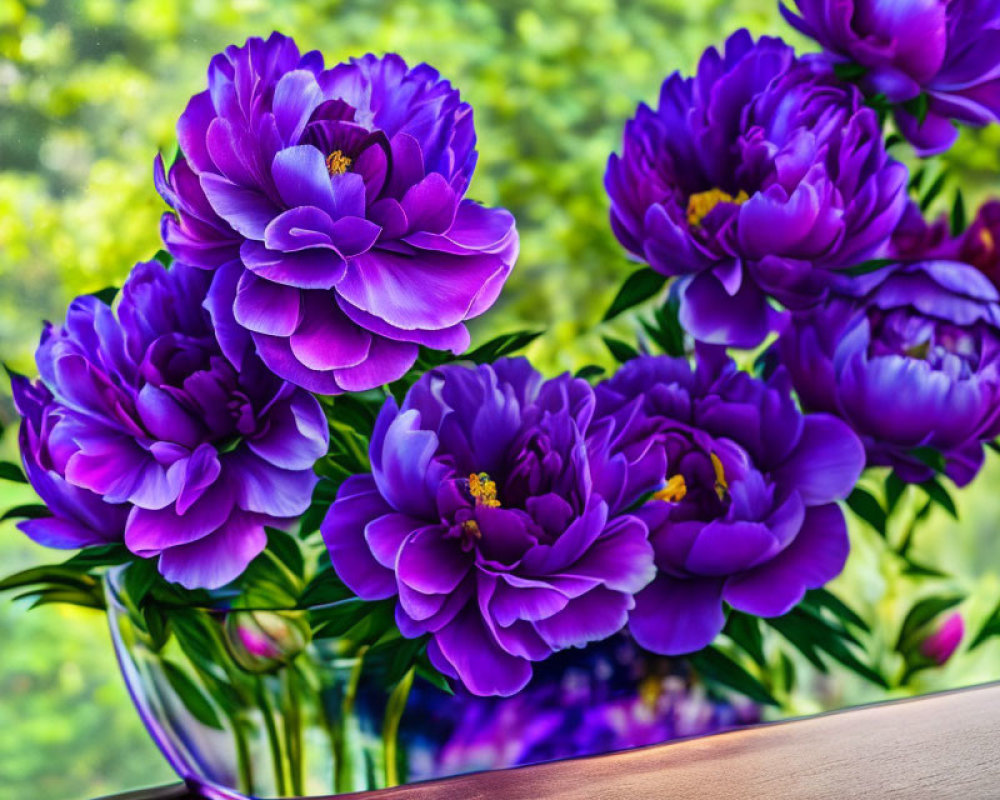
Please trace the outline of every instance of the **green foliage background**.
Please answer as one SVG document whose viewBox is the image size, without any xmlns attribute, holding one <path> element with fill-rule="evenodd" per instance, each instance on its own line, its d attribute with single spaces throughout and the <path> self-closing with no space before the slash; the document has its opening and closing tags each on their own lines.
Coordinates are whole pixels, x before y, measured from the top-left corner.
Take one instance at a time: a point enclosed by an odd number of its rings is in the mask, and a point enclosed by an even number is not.
<svg viewBox="0 0 1000 800">
<path fill-rule="evenodd" d="M 480 336 L 534 325 L 548 330 L 530 351 L 537 363 L 552 372 L 593 362 L 610 364 L 598 333 L 631 336 L 629 319 L 598 329 L 602 313 L 630 266 L 609 231 L 602 179 L 607 154 L 618 146 L 622 124 L 640 100 L 655 102 L 660 81 L 672 69 L 691 70 L 701 50 L 737 27 L 789 36 L 771 0 L 400 0 L 308 0 L 295 3 L 272 0 L 0 0 L 0 353 L 10 366 L 32 373 L 31 353 L 43 319 L 60 319 L 71 296 L 121 282 L 131 264 L 156 252 L 162 206 L 150 183 L 153 153 L 173 146 L 173 124 L 190 94 L 203 89 L 208 58 L 228 44 L 278 29 L 297 38 L 303 49 L 320 48 L 330 63 L 363 52 L 395 50 L 412 62 L 430 61 L 455 83 L 475 108 L 481 156 L 471 196 L 512 209 L 519 222 L 523 255 L 497 308 L 476 326 Z M 121 686 L 100 615 L 51 607 L 31 612 L 4 600 L 0 605 L 0 800 L 81 798 L 170 779 L 169 771 L 144 735 Z M 974 630 L 996 602 L 1000 581 L 998 464 L 991 462 L 973 490 L 961 494 L 962 524 L 935 515 L 915 547 L 921 561 L 949 567 L 970 599 L 961 609 Z M 886 631 L 874 651 L 891 639 L 913 599 L 934 589 L 934 582 L 909 579 L 884 558 L 873 534 L 858 525 L 850 568 L 835 588 Z M 998 187 L 1000 131 L 967 132 L 947 160 L 968 202 Z M 995 641 L 951 662 L 907 691 L 949 687 L 1000 677 L 1000 649 Z M 817 676 L 789 710 L 800 713 L 887 696 L 871 687 Z M 5 522 L 0 527 L 0 574 L 40 561 L 45 555 Z M 3 507 L 22 499 L 5 484 L 0 490 Z M 14 414 L 4 387 L 0 415 L 9 424 Z M 14 456 L 13 429 L 1 445 L 7 458 Z"/>
</svg>

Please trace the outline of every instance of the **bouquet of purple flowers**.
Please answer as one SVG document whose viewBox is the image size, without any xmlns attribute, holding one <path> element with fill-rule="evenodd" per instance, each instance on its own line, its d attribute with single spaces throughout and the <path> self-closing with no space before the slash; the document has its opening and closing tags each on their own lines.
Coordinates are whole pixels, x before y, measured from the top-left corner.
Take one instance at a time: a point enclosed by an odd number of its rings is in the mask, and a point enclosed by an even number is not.
<svg viewBox="0 0 1000 800">
<path fill-rule="evenodd" d="M 23 468 L 4 463 L 3 478 L 29 482 L 43 502 L 7 512 L 34 542 L 79 553 L 0 581 L 34 600 L 119 609 L 132 627 L 115 637 L 133 695 L 148 692 L 134 649 L 163 655 L 165 681 L 204 728 L 246 733 L 249 707 L 280 708 L 271 741 L 275 784 L 261 791 L 246 746 L 234 777 L 199 763 L 214 784 L 281 797 L 304 792 L 301 695 L 323 695 L 316 714 L 333 738 L 334 789 L 367 788 L 404 779 L 635 746 L 751 720 L 791 691 L 796 658 L 826 672 L 832 662 L 886 688 L 949 658 L 962 636 L 961 616 L 928 633 L 960 597 L 930 596 L 909 611 L 896 647 L 903 671 L 892 675 L 865 655 L 869 624 L 825 585 L 842 573 L 850 551 L 845 508 L 881 533 L 904 495 L 920 498 L 905 541 L 884 544 L 914 574 L 935 572 L 909 555 L 913 530 L 935 504 L 954 511 L 948 487 L 971 483 L 1000 430 L 1000 211 L 992 201 L 967 225 L 960 193 L 949 220 L 923 217 L 944 184 L 932 166 L 906 166 L 950 147 L 960 127 L 1000 121 L 1000 0 L 897 2 L 798 0 L 785 17 L 823 51 L 801 56 L 781 40 L 738 32 L 704 53 L 693 75 L 670 74 L 655 109 L 640 104 L 605 172 L 613 233 L 642 266 L 625 279 L 604 320 L 626 314 L 640 326 L 634 342 L 605 338 L 617 366 L 547 377 L 519 354 L 540 332 L 513 332 L 471 346 L 467 322 L 491 309 L 518 259 L 514 216 L 467 197 L 477 158 L 473 110 L 433 67 L 369 55 L 330 67 L 277 32 L 212 57 L 206 89 L 193 96 L 177 122 L 177 153 L 154 159 L 154 186 L 170 208 L 162 217 L 163 252 L 133 267 L 120 288 L 74 299 L 62 324 L 45 326 L 36 355 L 38 379 L 12 374 Z M 383 780 L 360 779 L 345 719 L 370 707 L 381 723 Z M 185 777 L 196 778 L 157 709 L 136 699 L 153 734 Z M 571 703 L 562 675 L 600 670 L 609 647 L 629 656 Z M 308 659 L 344 659 L 355 666 L 341 686 L 319 678 Z M 432 748 L 406 725 L 407 708 L 446 731 Z M 697 692 L 706 724 L 684 727 L 678 690 Z M 524 737 L 506 742 L 506 720 L 519 719 Z"/>
</svg>

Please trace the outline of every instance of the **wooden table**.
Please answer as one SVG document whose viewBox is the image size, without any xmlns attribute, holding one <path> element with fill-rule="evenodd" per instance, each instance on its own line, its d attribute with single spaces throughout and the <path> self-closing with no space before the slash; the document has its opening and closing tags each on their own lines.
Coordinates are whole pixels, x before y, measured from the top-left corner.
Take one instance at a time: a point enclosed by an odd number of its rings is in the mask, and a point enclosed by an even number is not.
<svg viewBox="0 0 1000 800">
<path fill-rule="evenodd" d="M 474 775 L 357 795 L 358 800 L 584 800 L 647 800 L 652 798 L 734 800 L 894 798 L 909 800 L 994 800 L 1000 797 L 1000 687 L 1000 683 L 926 697 L 860 708 L 806 719 L 753 727 L 723 734 L 605 756 Z M 198 800 L 180 786 L 122 795 L 114 800 Z"/>
</svg>

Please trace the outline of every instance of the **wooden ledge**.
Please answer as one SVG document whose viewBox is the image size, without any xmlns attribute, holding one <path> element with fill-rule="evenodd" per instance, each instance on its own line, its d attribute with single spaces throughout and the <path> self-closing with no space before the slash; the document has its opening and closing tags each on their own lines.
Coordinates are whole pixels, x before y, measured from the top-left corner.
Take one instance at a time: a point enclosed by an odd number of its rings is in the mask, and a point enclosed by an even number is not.
<svg viewBox="0 0 1000 800">
<path fill-rule="evenodd" d="M 1000 798 L 1000 683 L 969 689 L 865 707 L 803 719 L 757 726 L 722 734 L 604 756 L 466 776 L 352 796 L 360 800 L 585 800 L 645 800 L 649 798 L 751 800 L 844 800 L 848 798 L 898 798 L 902 800 L 970 800 Z M 178 787 L 123 796 L 117 800 L 195 800 Z"/>
</svg>

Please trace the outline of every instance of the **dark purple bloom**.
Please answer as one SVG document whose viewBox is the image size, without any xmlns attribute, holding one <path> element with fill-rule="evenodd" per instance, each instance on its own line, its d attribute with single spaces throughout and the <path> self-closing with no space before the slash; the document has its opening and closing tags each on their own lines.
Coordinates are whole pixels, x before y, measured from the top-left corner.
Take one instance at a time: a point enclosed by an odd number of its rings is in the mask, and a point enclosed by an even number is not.
<svg viewBox="0 0 1000 800">
<path fill-rule="evenodd" d="M 225 353 L 238 364 L 250 341 L 267 366 L 281 377 L 320 394 L 364 390 L 398 379 L 414 362 L 419 346 L 462 352 L 470 340 L 464 322 L 492 306 L 516 259 L 518 240 L 511 214 L 464 199 L 476 159 L 472 108 L 427 64 L 410 69 L 398 56 L 368 56 L 325 70 L 319 53 L 300 55 L 293 41 L 274 33 L 268 40 L 253 39 L 212 58 L 208 89 L 192 98 L 177 126 L 182 155 L 167 175 L 160 160 L 156 165 L 157 188 L 178 214 L 165 217 L 163 233 L 168 249 L 182 262 L 216 271 L 209 300 Z"/>
<path fill-rule="evenodd" d="M 72 444 L 53 432 L 61 430 L 60 422 L 70 413 L 56 401 L 51 392 L 40 382 L 32 382 L 22 376 L 14 375 L 11 382 L 15 405 L 22 419 L 19 437 L 19 446 L 27 478 L 50 512 L 51 516 L 19 522 L 18 527 L 33 540 L 48 547 L 71 549 L 120 542 L 123 538 L 128 512 L 128 505 L 106 503 L 99 495 L 68 482 L 65 477 L 67 461 L 73 452 Z"/>
<path fill-rule="evenodd" d="M 761 342 L 775 323 L 769 297 L 790 308 L 808 307 L 821 298 L 833 272 L 881 255 L 904 208 L 907 170 L 886 155 L 878 115 L 864 104 L 859 90 L 840 81 L 816 59 L 797 61 L 791 48 L 778 39 L 763 38 L 755 43 L 745 30 L 729 38 L 723 53 L 707 49 L 693 78 L 672 74 L 663 84 L 657 111 L 640 104 L 636 117 L 626 125 L 622 155 L 611 155 L 605 181 L 611 200 L 611 224 L 622 245 L 659 272 L 680 278 L 681 321 L 697 340 L 751 348 Z"/>
<path fill-rule="evenodd" d="M 637 595 L 629 626 L 638 643 L 654 652 L 672 655 L 695 651 L 709 644 L 725 625 L 723 603 L 756 616 L 775 616 L 788 612 L 808 589 L 821 586 L 841 572 L 848 552 L 846 525 L 837 501 L 849 495 L 864 465 L 864 452 L 855 434 L 840 420 L 825 414 L 802 415 L 794 403 L 787 374 L 780 368 L 765 382 L 738 370 L 728 358 L 710 348 L 701 348 L 695 371 L 684 359 L 645 356 L 628 363 L 611 379 L 597 386 L 597 419 L 610 418 L 624 434 L 612 440 L 612 449 L 626 456 L 630 472 L 657 477 L 640 488 L 654 495 L 635 513 L 647 523 L 659 573 L 653 583 Z"/>
<path fill-rule="evenodd" d="M 915 452 L 916 448 L 934 448 L 945 458 L 947 474 L 960 486 L 970 482 L 983 463 L 983 442 L 1000 434 L 1000 308 L 997 290 L 973 266 L 943 260 L 901 264 L 857 280 L 853 294 L 833 295 L 824 307 L 795 317 L 793 325 L 779 339 L 776 352 L 789 371 L 804 407 L 833 413 L 843 418 L 863 438 L 869 465 L 893 466 L 901 479 L 919 483 L 933 477 L 933 469 Z"/>
<path fill-rule="evenodd" d="M 1000 288 L 1000 200 L 993 199 L 983 204 L 979 209 L 975 218 L 959 239 L 959 243 L 957 260 L 970 264 L 987 277 L 995 287 Z"/>
<path fill-rule="evenodd" d="M 801 16 L 796 16 L 782 5 L 783 14 L 795 28 L 820 43 L 835 62 L 857 65 L 864 70 L 860 80 L 867 93 L 884 95 L 896 108 L 896 124 L 923 156 L 945 151 L 958 136 L 952 120 L 973 125 L 982 125 L 1000 120 L 1000 0 L 794 0 Z M 926 115 L 922 121 L 917 98 L 926 96 Z"/>
<path fill-rule="evenodd" d="M 178 265 L 168 271 L 157 262 L 137 264 L 123 287 L 116 312 L 93 296 L 79 297 L 70 305 L 64 326 L 46 328 L 36 355 L 41 384 L 15 381 L 14 389 L 23 415 L 22 452 L 32 483 L 60 522 L 44 521 L 27 532 L 54 546 L 80 546 L 122 539 L 135 555 L 159 558 L 159 570 L 166 578 L 190 587 L 216 588 L 237 577 L 266 544 L 265 525 L 277 525 L 304 512 L 316 481 L 312 466 L 327 450 L 328 428 L 317 400 L 306 392 L 276 378 L 256 358 L 246 358 L 239 372 L 220 353 L 208 313 L 202 307 L 210 278 L 206 272 Z"/>
<path fill-rule="evenodd" d="M 476 698 L 460 692 L 454 701 L 434 702 L 419 718 L 422 729 L 443 729 L 443 744 L 436 744 L 424 758 L 420 747 L 408 746 L 412 779 L 421 780 L 477 770 L 494 770 L 561 759 L 575 758 L 658 744 L 679 738 L 708 735 L 761 720 L 760 708 L 745 698 L 726 700 L 710 698 L 704 687 L 684 674 L 684 665 L 641 653 L 633 643 L 613 639 L 577 655 L 557 671 L 543 666 L 540 674 L 521 692 L 510 698 Z"/>
<path fill-rule="evenodd" d="M 397 621 L 404 636 L 432 635 L 428 651 L 434 665 L 478 695 L 508 695 L 519 691 L 532 676 L 532 665 L 557 651 L 602 639 L 623 628 L 635 594 L 653 578 L 652 555 L 645 526 L 633 516 L 611 517 L 627 490 L 625 460 L 585 436 L 594 408 L 594 392 L 587 382 L 565 376 L 545 382 L 526 360 L 516 358 L 474 368 L 455 365 L 433 370 L 412 386 L 401 408 L 390 397 L 378 418 L 370 448 L 372 473 L 347 479 L 321 527 L 333 564 L 341 579 L 364 600 L 398 597 Z"/>
</svg>

